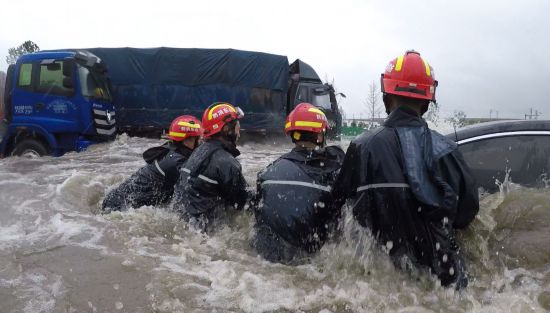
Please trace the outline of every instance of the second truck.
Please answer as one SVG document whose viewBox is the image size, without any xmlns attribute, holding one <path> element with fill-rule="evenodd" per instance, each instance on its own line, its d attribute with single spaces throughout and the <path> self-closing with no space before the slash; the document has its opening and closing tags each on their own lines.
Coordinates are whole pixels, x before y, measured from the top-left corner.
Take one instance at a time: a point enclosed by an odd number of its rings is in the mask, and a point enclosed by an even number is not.
<svg viewBox="0 0 550 313">
<path fill-rule="evenodd" d="M 158 48 L 93 48 L 87 50 L 101 58 L 108 68 L 112 90 L 117 112 L 118 131 L 136 135 L 158 136 L 177 115 L 190 114 L 200 118 L 205 108 L 213 102 L 228 102 L 240 107 L 246 114 L 240 125 L 246 134 L 259 133 L 269 135 L 282 133 L 286 116 L 300 102 L 309 102 L 323 110 L 331 125 L 329 137 L 336 137 L 340 134 L 341 124 L 341 117 L 332 86 L 323 83 L 313 68 L 301 60 L 297 60 L 290 65 L 286 56 L 230 49 Z"/>
</svg>

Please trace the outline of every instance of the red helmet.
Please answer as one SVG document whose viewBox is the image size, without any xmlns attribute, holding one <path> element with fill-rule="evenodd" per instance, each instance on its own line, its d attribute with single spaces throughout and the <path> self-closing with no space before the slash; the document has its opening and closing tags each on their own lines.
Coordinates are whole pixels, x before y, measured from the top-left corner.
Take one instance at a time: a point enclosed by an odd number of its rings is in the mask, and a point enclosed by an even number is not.
<svg viewBox="0 0 550 313">
<path fill-rule="evenodd" d="M 427 61 L 422 58 L 418 52 L 411 50 L 389 62 L 385 72 L 381 76 L 381 86 L 383 94 L 392 94 L 406 97 L 429 100 L 435 102 L 435 90 L 438 84 L 434 77 L 433 68 L 429 65 Z"/>
<path fill-rule="evenodd" d="M 208 138 L 209 137 L 221 131 L 226 124 L 234 120 L 241 119 L 244 115 L 243 111 L 239 108 L 232 105 L 228 103 L 222 102 L 218 102 L 209 106 L 205 111 L 202 118 L 202 123 L 204 131 L 204 137 Z"/>
<path fill-rule="evenodd" d="M 308 103 L 299 103 L 294 109 L 287 117 L 285 127 L 285 134 L 289 135 L 288 134 L 292 131 L 306 131 L 316 133 L 324 132 L 327 129 L 328 125 L 327 119 L 324 113 L 318 108 Z"/>
<path fill-rule="evenodd" d="M 184 115 L 178 117 L 172 121 L 169 129 L 168 138 L 175 141 L 182 141 L 187 138 L 192 137 L 196 137 L 201 136 L 202 132 L 201 125 L 200 121 L 196 118 L 192 116 L 188 115 Z"/>
</svg>

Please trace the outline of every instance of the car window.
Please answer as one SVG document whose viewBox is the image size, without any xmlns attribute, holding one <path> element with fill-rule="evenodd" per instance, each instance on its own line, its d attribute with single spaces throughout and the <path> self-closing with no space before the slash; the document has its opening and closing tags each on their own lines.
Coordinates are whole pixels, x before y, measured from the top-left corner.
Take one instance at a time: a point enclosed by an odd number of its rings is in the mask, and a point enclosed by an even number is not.
<svg viewBox="0 0 550 313">
<path fill-rule="evenodd" d="M 469 166 L 481 185 L 494 185 L 495 179 L 503 180 L 506 173 L 506 169 L 510 169 L 510 174 L 513 182 L 528 185 L 532 185 L 539 179 L 542 174 L 547 173 L 550 168 L 550 136 L 544 136 L 512 136 L 496 138 L 491 138 L 467 143 L 460 146 L 459 149 L 462 153 L 466 162 Z"/>
</svg>

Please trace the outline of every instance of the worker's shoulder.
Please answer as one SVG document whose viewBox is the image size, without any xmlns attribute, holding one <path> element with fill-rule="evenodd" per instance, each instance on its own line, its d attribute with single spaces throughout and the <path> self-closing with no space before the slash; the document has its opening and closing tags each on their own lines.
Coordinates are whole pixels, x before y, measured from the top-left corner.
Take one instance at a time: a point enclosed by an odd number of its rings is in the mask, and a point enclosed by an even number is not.
<svg viewBox="0 0 550 313">
<path fill-rule="evenodd" d="M 373 130 L 367 131 L 362 134 L 350 143 L 358 147 L 362 147 L 366 148 L 374 145 L 377 146 L 383 144 L 387 144 L 391 142 L 393 137 L 395 139 L 395 133 L 393 128 L 381 126 Z"/>
<path fill-rule="evenodd" d="M 233 154 L 225 149 L 222 148 L 217 150 L 213 152 L 212 159 L 213 159 L 218 162 L 223 163 L 229 164 L 233 166 L 240 167 L 240 163 L 239 162 Z"/>
<path fill-rule="evenodd" d="M 296 163 L 296 160 L 288 157 L 293 155 L 290 153 L 286 153 L 281 156 L 268 165 L 266 168 L 258 172 L 258 180 L 262 181 L 274 179 L 280 180 L 283 179 L 287 179 L 295 175 L 298 170 L 299 172 L 299 163 Z"/>
</svg>

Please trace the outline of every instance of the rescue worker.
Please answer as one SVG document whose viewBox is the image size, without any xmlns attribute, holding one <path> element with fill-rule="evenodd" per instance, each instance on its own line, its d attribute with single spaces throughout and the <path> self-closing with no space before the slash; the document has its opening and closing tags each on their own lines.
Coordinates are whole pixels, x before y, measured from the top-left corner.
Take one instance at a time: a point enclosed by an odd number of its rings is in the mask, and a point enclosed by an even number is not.
<svg viewBox="0 0 550 313">
<path fill-rule="evenodd" d="M 180 213 L 182 217 L 198 230 L 210 232 L 213 220 L 223 220 L 227 206 L 237 209 L 242 209 L 247 199 L 246 182 L 242 174 L 241 164 L 235 159 L 240 153 L 235 145 L 240 135 L 240 124 L 238 120 L 245 115 L 242 111 L 228 103 L 219 102 L 211 105 L 205 110 L 202 119 L 204 142 L 191 156 L 184 167 L 180 171 L 180 179 L 177 184 L 173 204 L 174 210 Z"/>
<path fill-rule="evenodd" d="M 427 110 L 430 102 L 435 102 L 435 90 L 437 86 L 432 67 L 415 51 L 407 51 L 404 55 L 392 60 L 381 77 L 381 87 L 386 111 L 389 115 L 383 126 L 371 132 L 364 133 L 350 143 L 334 192 L 339 201 L 348 198 L 352 199 L 354 216 L 361 225 L 368 228 L 387 252 L 397 266 L 405 267 L 409 264 L 428 267 L 440 280 L 443 287 L 455 283 L 457 290 L 467 286 L 466 270 L 455 235 L 455 229 L 464 228 L 473 220 L 479 209 L 478 191 L 473 177 L 455 143 L 429 128 L 422 116 Z"/>
<path fill-rule="evenodd" d="M 202 133 L 201 125 L 198 119 L 192 116 L 186 115 L 180 116 L 173 120 L 170 126 L 168 136 L 170 140 L 161 146 L 148 149 L 143 154 L 143 158 L 147 164 L 136 172 L 128 179 L 116 188 L 109 192 L 102 203 L 103 212 L 118 211 L 130 207 L 136 208 L 145 205 L 154 205 L 169 202 L 173 194 L 175 184 L 179 176 L 179 169 L 189 157 L 194 149 L 198 146 L 200 137 Z"/>
<path fill-rule="evenodd" d="M 328 238 L 338 214 L 330 191 L 344 159 L 344 153 L 339 146 L 325 146 L 325 134 L 328 124 L 325 114 L 319 109 L 308 103 L 300 103 L 286 118 L 285 133 L 290 136 L 295 146 L 291 151 L 283 155 L 258 174 L 256 198 L 253 205 L 256 217 L 256 234 L 252 244 L 260 255 L 269 261 L 290 264 L 302 263 L 308 256 L 320 249 Z"/>
</svg>

